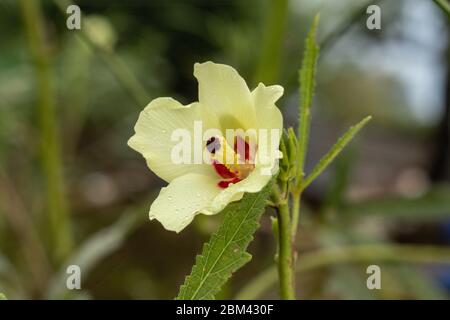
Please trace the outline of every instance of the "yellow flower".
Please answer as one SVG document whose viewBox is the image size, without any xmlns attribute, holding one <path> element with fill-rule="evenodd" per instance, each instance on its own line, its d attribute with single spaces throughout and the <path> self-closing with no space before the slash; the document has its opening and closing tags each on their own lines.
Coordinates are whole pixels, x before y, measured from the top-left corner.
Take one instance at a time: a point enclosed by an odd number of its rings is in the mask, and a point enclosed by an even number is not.
<svg viewBox="0 0 450 320">
<path fill-rule="evenodd" d="M 150 219 L 157 219 L 168 230 L 179 232 L 191 222 L 196 214 L 200 213 L 210 215 L 220 212 L 228 203 L 240 200 L 245 192 L 258 193 L 269 181 L 276 172 L 280 154 L 278 149 L 282 126 L 282 115 L 274 103 L 283 95 L 283 88 L 277 85 L 267 86 L 260 83 L 252 92 L 234 68 L 230 66 L 208 62 L 194 65 L 194 74 L 199 84 L 199 101 L 185 106 L 170 97 L 156 98 L 141 112 L 135 127 L 135 134 L 128 142 L 129 146 L 142 154 L 151 170 L 170 184 L 162 189 L 150 209 Z M 202 131 L 199 136 L 199 127 Z"/>
</svg>

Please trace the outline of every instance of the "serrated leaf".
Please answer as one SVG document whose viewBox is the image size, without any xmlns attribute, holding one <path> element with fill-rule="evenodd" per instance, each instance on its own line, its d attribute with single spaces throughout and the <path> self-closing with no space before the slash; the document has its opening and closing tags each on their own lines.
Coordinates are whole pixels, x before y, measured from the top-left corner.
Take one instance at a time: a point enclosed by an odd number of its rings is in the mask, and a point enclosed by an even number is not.
<svg viewBox="0 0 450 320">
<path fill-rule="evenodd" d="M 318 177 L 344 148 L 348 143 L 352 140 L 359 130 L 363 128 L 367 122 L 371 120 L 371 116 L 368 116 L 354 126 L 350 127 L 348 131 L 338 140 L 328 152 L 325 156 L 323 156 L 313 169 L 311 173 L 307 176 L 303 183 L 302 182 L 301 189 L 303 190 Z"/>
<path fill-rule="evenodd" d="M 318 15 L 316 15 L 311 28 L 305 42 L 302 64 L 299 74 L 300 94 L 299 113 L 298 140 L 299 142 L 297 156 L 298 154 L 298 183 L 302 181 L 305 159 L 308 146 L 311 117 L 311 113 L 310 111 L 314 94 L 316 69 L 317 61 L 319 54 L 319 47 L 316 41 L 316 37 L 318 21 L 319 20 Z"/>
<path fill-rule="evenodd" d="M 263 190 L 258 193 L 248 193 L 238 202 L 231 203 L 224 211 L 226 215 L 222 224 L 218 231 L 212 236 L 209 242 L 204 245 L 201 255 L 197 256 L 195 264 L 190 275 L 186 277 L 185 282 L 181 287 L 177 299 L 184 300 L 195 300 L 214 299 L 224 283 L 229 279 L 234 272 L 251 260 L 251 255 L 246 252 L 247 247 L 253 238 L 253 235 L 259 226 L 258 222 L 260 217 L 264 211 L 266 201 L 269 195 L 272 184 L 271 181 Z"/>
</svg>

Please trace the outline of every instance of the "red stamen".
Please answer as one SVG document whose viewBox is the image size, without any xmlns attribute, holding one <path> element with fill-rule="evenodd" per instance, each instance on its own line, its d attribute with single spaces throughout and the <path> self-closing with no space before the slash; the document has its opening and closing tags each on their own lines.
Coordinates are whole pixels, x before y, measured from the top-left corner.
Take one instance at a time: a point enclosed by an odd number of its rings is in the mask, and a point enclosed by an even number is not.
<svg viewBox="0 0 450 320">
<path fill-rule="evenodd" d="M 227 180 L 223 180 L 218 183 L 218 185 L 219 187 L 224 189 L 228 187 L 229 187 L 230 184 L 234 184 L 239 182 L 242 181 L 238 178 L 234 178 L 234 179 L 226 181 Z"/>
<path fill-rule="evenodd" d="M 225 165 L 215 160 L 213 160 L 212 164 L 215 170 L 219 175 L 221 177 L 225 179 L 232 179 L 237 177 L 237 175 L 229 170 Z"/>
</svg>

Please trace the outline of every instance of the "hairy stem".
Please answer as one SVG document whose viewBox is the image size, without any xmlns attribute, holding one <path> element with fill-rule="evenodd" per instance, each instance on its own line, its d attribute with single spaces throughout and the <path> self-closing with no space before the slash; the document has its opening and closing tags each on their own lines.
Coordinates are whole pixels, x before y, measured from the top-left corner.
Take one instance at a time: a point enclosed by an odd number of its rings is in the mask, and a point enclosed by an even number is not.
<svg viewBox="0 0 450 320">
<path fill-rule="evenodd" d="M 279 229 L 278 232 L 279 240 L 278 270 L 280 286 L 280 297 L 284 300 L 295 300 L 294 273 L 294 254 L 292 246 L 291 225 L 288 202 L 286 200 L 282 200 L 279 204 L 278 209 L 278 225 Z"/>
<path fill-rule="evenodd" d="M 297 191 L 293 191 L 292 194 L 292 225 L 291 229 L 292 237 L 292 242 L 295 243 L 296 236 L 298 227 L 298 225 L 300 210 L 301 192 Z"/>
</svg>

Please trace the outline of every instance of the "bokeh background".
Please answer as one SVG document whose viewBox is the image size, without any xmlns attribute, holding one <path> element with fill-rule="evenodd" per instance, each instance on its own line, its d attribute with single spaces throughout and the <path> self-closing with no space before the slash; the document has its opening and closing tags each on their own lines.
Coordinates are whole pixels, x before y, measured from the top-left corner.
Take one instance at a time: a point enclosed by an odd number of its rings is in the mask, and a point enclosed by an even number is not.
<svg viewBox="0 0 450 320">
<path fill-rule="evenodd" d="M 299 265 L 307 266 L 297 274 L 300 299 L 448 299 L 450 292 L 450 187 L 449 131 L 450 70 L 448 16 L 431 0 L 368 1 L 356 0 L 148 0 L 76 0 L 82 11 L 81 30 L 67 30 L 66 0 L 0 0 L 0 290 L 10 299 L 173 299 L 202 245 L 217 228 L 223 216 L 197 217 L 194 223 L 178 235 L 147 219 L 148 207 L 165 183 L 146 168 L 144 159 L 126 145 L 140 110 L 154 97 L 171 96 L 185 103 L 197 100 L 197 84 L 193 76 L 193 63 L 210 60 L 234 66 L 253 88 L 259 82 L 284 85 L 285 95 L 279 103 L 287 126 L 296 126 L 298 98 L 298 75 L 304 39 L 315 13 L 320 12 L 319 40 L 321 47 L 309 154 L 306 161 L 308 171 L 348 127 L 370 113 L 374 120 L 304 195 L 298 241 Z M 274 247 L 268 210 L 250 248 L 253 258 L 225 287 L 220 298 L 277 298 L 277 285 L 271 285 Z M 66 267 L 74 263 L 82 267 L 82 290 L 66 290 Z M 367 30 L 365 10 L 370 3 L 381 6 L 382 30 Z M 382 269 L 382 290 L 368 290 L 366 268 L 373 263 Z"/>
</svg>

